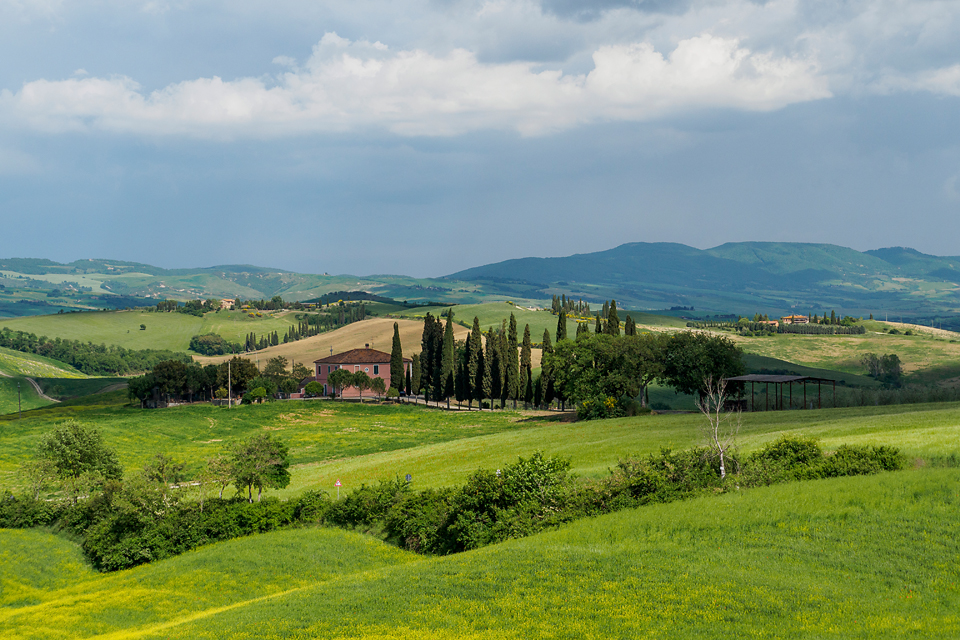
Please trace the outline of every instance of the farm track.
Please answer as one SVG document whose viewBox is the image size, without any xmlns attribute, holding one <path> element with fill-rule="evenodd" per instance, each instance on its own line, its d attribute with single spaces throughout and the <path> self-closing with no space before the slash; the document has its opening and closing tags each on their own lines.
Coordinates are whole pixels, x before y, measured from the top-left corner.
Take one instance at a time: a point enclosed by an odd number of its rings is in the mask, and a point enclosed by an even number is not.
<svg viewBox="0 0 960 640">
<path fill-rule="evenodd" d="M 61 401 L 48 396 L 44 394 L 37 382 L 31 378 L 25 376 L 25 378 L 33 387 L 36 391 L 39 397 L 50 402 L 54 403 L 58 403 Z M 4 372 L 0 371 L 0 377 L 13 378 L 13 376 Z"/>
</svg>

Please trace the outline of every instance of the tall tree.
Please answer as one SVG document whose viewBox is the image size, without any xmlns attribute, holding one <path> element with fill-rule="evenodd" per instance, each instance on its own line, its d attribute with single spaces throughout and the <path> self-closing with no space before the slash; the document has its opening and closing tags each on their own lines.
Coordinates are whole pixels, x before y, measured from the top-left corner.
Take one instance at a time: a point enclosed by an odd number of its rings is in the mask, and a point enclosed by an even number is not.
<svg viewBox="0 0 960 640">
<path fill-rule="evenodd" d="M 468 387 L 467 391 L 468 399 L 468 407 L 472 407 L 472 400 L 477 399 L 482 404 L 482 333 L 480 329 L 478 317 L 475 316 L 468 342 L 468 348 L 466 374 L 465 380 Z"/>
<path fill-rule="evenodd" d="M 414 354 L 412 357 L 412 370 L 410 378 L 409 392 L 416 396 L 420 394 L 421 390 L 421 354 Z"/>
<path fill-rule="evenodd" d="M 607 332 L 611 335 L 616 336 L 620 336 L 620 322 L 617 310 L 616 300 L 611 300 L 611 302 L 608 310 L 606 326 Z"/>
<path fill-rule="evenodd" d="M 441 376 L 442 396 L 446 398 L 448 407 L 450 397 L 455 393 L 455 344 L 453 326 L 454 313 L 451 307 L 447 312 L 446 325 L 444 330 L 442 346 Z"/>
<path fill-rule="evenodd" d="M 594 332 L 595 334 L 599 334 L 603 333 L 603 329 L 602 320 L 599 313 L 596 317 L 595 331 Z"/>
<path fill-rule="evenodd" d="M 583 335 L 589 335 L 589 326 L 588 322 L 578 322 L 577 325 L 576 338 L 579 339 Z"/>
<path fill-rule="evenodd" d="M 395 322 L 391 354 L 390 367 L 390 386 L 398 391 L 402 390 L 404 386 L 404 370 L 402 348 L 399 332 L 399 327 L 397 322 Z"/>
<path fill-rule="evenodd" d="M 552 401 L 554 396 L 552 374 L 549 364 L 548 356 L 554 352 L 553 344 L 551 344 L 549 331 L 545 328 L 543 338 L 542 347 L 541 374 L 538 381 L 542 389 L 541 400 L 536 404 L 549 406 Z"/>
<path fill-rule="evenodd" d="M 625 321 L 624 331 L 624 335 L 631 336 L 636 336 L 636 326 L 635 322 L 629 314 L 628 314 Z"/>
<path fill-rule="evenodd" d="M 258 491 L 258 502 L 262 497 L 263 488 L 284 488 L 290 483 L 288 448 L 284 443 L 268 434 L 256 435 L 249 440 L 240 444 L 234 449 L 232 459 L 233 481 L 237 489 L 247 488 L 249 502 L 253 502 L 252 490 L 255 486 Z"/>
<path fill-rule="evenodd" d="M 506 377 L 509 397 L 513 402 L 513 407 L 515 410 L 517 399 L 522 392 L 520 376 L 518 331 L 515 315 L 511 313 L 508 330 L 507 339 L 507 345 L 506 362 L 507 368 Z"/>
<path fill-rule="evenodd" d="M 74 503 L 85 486 L 98 484 L 107 479 L 122 479 L 123 470 L 114 451 L 104 445 L 99 430 L 85 427 L 73 418 L 59 424 L 54 431 L 41 437 L 37 450 L 38 459 L 49 461 L 60 480 L 63 480 Z"/>
<path fill-rule="evenodd" d="M 431 313 L 428 312 L 424 320 L 424 327 L 422 335 L 421 350 L 419 361 L 420 367 L 419 376 L 415 376 L 415 385 L 424 395 L 426 400 L 429 401 L 431 396 L 431 387 L 433 380 L 433 370 L 434 356 L 433 352 L 434 344 L 434 332 L 435 320 Z"/>
<path fill-rule="evenodd" d="M 493 408 L 494 389 L 493 380 L 493 367 L 495 359 L 494 352 L 494 338 L 493 340 L 492 330 L 486 334 L 485 343 L 485 348 L 482 365 L 483 365 L 482 381 L 481 385 L 483 398 L 490 399 L 490 408 Z M 482 409 L 482 398 L 479 403 Z"/>
<path fill-rule="evenodd" d="M 532 343 L 529 324 L 526 323 L 521 347 L 520 358 L 520 385 L 525 405 L 529 403 L 532 399 L 533 388 L 532 383 Z"/>
<path fill-rule="evenodd" d="M 558 342 L 562 340 L 567 338 L 567 323 L 566 312 L 562 308 L 558 315 L 558 321 L 556 333 L 556 341 Z"/>
</svg>

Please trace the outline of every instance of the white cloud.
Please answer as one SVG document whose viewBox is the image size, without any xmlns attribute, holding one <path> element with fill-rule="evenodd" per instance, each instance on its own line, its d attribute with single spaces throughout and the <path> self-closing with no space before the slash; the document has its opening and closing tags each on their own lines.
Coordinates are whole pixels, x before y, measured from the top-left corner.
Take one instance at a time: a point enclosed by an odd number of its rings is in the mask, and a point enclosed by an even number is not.
<svg viewBox="0 0 960 640">
<path fill-rule="evenodd" d="M 602 46 L 593 53 L 594 68 L 587 74 L 567 74 L 526 62 L 483 63 L 470 51 L 457 48 L 440 57 L 419 49 L 391 52 L 381 42 L 353 42 L 329 32 L 315 47 L 303 70 L 294 69 L 270 80 L 251 78 L 226 81 L 216 77 L 186 81 L 147 93 L 132 78 L 76 78 L 58 81 L 39 80 L 25 83 L 19 91 L 0 94 L 1 107 L 34 128 L 45 131 L 96 129 L 141 134 L 179 134 L 221 137 L 286 135 L 307 132 L 348 130 L 379 126 L 403 135 L 454 135 L 478 129 L 513 129 L 525 134 L 538 134 L 601 120 L 647 120 L 689 109 L 720 108 L 771 110 L 793 103 L 829 97 L 829 89 L 812 61 L 752 52 L 735 39 L 704 34 L 681 41 L 667 57 L 648 43 Z M 273 62 L 290 65 L 290 58 L 278 57 Z"/>
</svg>

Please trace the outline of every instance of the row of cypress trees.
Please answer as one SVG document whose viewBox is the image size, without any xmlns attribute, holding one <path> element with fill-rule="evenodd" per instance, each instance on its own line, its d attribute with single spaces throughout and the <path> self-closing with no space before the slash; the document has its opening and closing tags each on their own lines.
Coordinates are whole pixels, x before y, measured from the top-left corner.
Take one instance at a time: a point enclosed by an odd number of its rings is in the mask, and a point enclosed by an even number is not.
<svg viewBox="0 0 960 640">
<path fill-rule="evenodd" d="M 532 338 L 529 324 L 525 325 L 522 338 L 518 334 L 518 325 L 514 313 L 498 327 L 492 327 L 485 333 L 481 330 L 478 318 L 474 317 L 472 328 L 465 340 L 454 340 L 455 313 L 451 307 L 440 318 L 428 313 L 425 318 L 420 353 L 412 357 L 412 373 L 405 372 L 398 324 L 394 322 L 394 332 L 391 356 L 391 387 L 418 395 L 423 394 L 428 401 L 438 402 L 454 398 L 471 406 L 475 399 L 482 408 L 484 399 L 494 404 L 499 399 L 502 409 L 510 399 L 515 409 L 518 401 L 539 406 L 550 404 L 553 400 L 566 401 L 555 385 L 552 373 L 546 365 L 542 366 L 540 376 L 534 380 L 532 369 Z M 621 335 L 621 327 L 615 300 L 605 305 L 605 317 L 597 316 L 596 332 Z M 568 339 L 566 312 L 561 305 L 556 334 L 556 341 Z M 540 345 L 544 355 L 554 352 L 549 330 L 544 330 Z M 636 336 L 636 324 L 628 314 L 624 326 L 624 334 Z M 584 322 L 577 325 L 577 336 L 590 332 L 589 323 Z"/>
</svg>

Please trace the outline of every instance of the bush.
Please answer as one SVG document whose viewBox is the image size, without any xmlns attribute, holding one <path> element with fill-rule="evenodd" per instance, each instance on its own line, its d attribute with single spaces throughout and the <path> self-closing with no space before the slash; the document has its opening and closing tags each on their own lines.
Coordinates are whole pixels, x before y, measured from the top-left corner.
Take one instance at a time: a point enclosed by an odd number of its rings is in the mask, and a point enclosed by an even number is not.
<svg viewBox="0 0 960 640">
<path fill-rule="evenodd" d="M 577 405 L 577 416 L 578 420 L 604 419 L 608 418 L 621 417 L 623 414 L 623 409 L 618 401 L 614 397 L 598 395 L 593 397 L 585 399 Z"/>
</svg>

